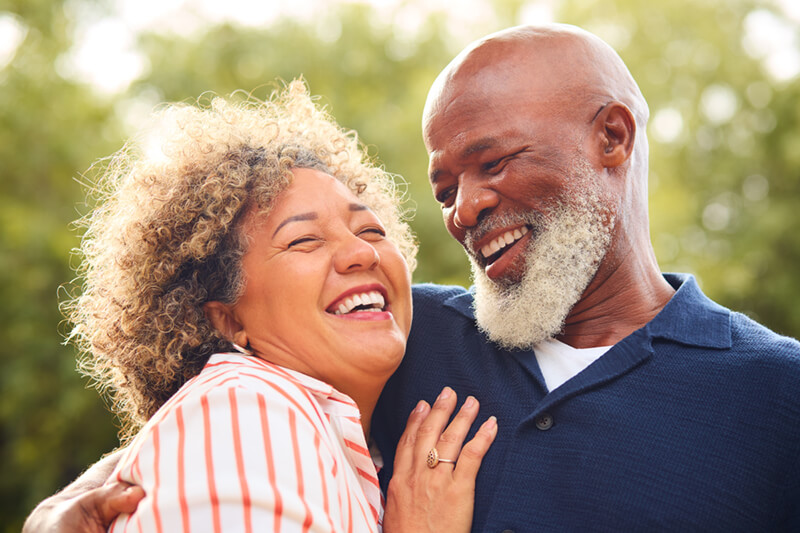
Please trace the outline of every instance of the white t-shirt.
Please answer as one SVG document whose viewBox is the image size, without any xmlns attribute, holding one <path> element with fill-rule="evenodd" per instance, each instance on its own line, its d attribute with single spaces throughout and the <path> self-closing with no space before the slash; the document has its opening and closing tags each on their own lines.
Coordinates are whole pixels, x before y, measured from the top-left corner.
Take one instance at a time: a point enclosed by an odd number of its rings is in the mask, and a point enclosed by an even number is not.
<svg viewBox="0 0 800 533">
<path fill-rule="evenodd" d="M 575 348 L 555 339 L 548 339 L 534 346 L 534 352 L 549 391 L 552 391 L 579 373 L 609 350 L 613 346 L 606 346 L 581 349 Z"/>
</svg>

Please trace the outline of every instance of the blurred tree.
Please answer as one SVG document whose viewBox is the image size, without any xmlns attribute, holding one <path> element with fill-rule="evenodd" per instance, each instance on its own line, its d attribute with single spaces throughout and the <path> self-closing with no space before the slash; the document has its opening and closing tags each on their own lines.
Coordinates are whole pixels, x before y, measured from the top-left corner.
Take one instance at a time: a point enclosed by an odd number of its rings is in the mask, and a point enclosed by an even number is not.
<svg viewBox="0 0 800 533">
<path fill-rule="evenodd" d="M 63 14 L 62 2 L 20 0 L 0 15 L 13 22 L 24 37 L 12 61 L 0 71 L 0 216 L 0 352 L 0 455 L 3 460 L 3 474 L 0 478 L 0 531 L 19 531 L 24 516 L 40 498 L 64 484 L 97 458 L 99 450 L 115 447 L 114 421 L 95 391 L 86 390 L 86 381 L 77 374 L 74 350 L 64 346 L 57 330 L 62 319 L 57 306 L 57 285 L 70 279 L 69 254 L 78 241 L 68 225 L 76 216 L 75 207 L 83 195 L 73 177 L 99 155 L 117 146 L 121 133 L 108 105 L 98 101 L 85 87 L 61 79 L 52 66 L 69 45 L 69 22 Z"/>
<path fill-rule="evenodd" d="M 410 29 L 399 22 L 410 12 L 428 12 L 422 1 L 409 0 L 398 7 L 404 15 L 388 20 L 366 5 L 348 4 L 321 11 L 312 21 L 281 19 L 264 28 L 215 25 L 187 36 L 153 33 L 140 37 L 149 69 L 123 93 L 99 98 L 89 85 L 62 77 L 64 52 L 70 48 L 80 6 L 111 10 L 106 0 L 13 0 L 0 4 L 0 17 L 11 17 L 25 35 L 14 57 L 5 67 L 0 61 L 0 296 L 5 304 L 0 316 L 2 374 L 0 378 L 0 449 L 5 473 L 0 483 L 0 531 L 16 531 L 34 503 L 58 488 L 115 443 L 114 426 L 99 397 L 75 372 L 74 350 L 59 343 L 56 287 L 70 279 L 69 251 L 78 241 L 68 224 L 85 210 L 82 188 L 73 180 L 95 160 L 119 148 L 131 127 L 161 101 L 192 101 L 207 90 L 223 96 L 240 89 L 263 99 L 281 83 L 302 75 L 342 125 L 357 130 L 373 155 L 404 178 L 416 212 L 413 224 L 422 245 L 416 281 L 469 284 L 468 269 L 462 250 L 444 231 L 438 207 L 430 195 L 420 128 L 421 111 L 430 82 L 464 43 L 453 37 L 446 13 L 431 13 Z M 799 280 L 793 270 L 800 254 L 795 204 L 800 193 L 800 112 L 796 104 L 800 91 L 797 78 L 777 83 L 766 74 L 764 61 L 747 46 L 748 25 L 755 16 L 774 16 L 797 34 L 799 28 L 764 0 L 679 0 L 658 4 L 627 0 L 565 0 L 557 1 L 487 0 L 488 16 L 470 38 L 519 22 L 536 22 L 528 18 L 542 6 L 554 7 L 557 20 L 584 26 L 610 42 L 628 64 L 651 106 L 651 230 L 663 269 L 696 272 L 706 293 L 724 304 L 748 313 L 781 332 L 800 337 Z"/>
</svg>

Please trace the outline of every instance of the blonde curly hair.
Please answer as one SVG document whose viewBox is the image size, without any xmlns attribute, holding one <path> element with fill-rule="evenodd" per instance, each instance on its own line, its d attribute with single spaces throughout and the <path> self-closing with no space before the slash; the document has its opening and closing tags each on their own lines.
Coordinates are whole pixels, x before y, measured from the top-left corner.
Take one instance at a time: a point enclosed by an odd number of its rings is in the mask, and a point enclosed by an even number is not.
<svg viewBox="0 0 800 533">
<path fill-rule="evenodd" d="M 313 102 L 303 81 L 296 80 L 264 102 L 249 98 L 237 103 L 217 97 L 204 105 L 172 104 L 154 114 L 153 128 L 110 158 L 93 185 L 100 203 L 79 222 L 86 228 L 80 246 L 79 295 L 63 303 L 72 328 L 69 337 L 81 350 L 80 370 L 92 377 L 102 394 L 108 394 L 122 423 L 120 434 L 126 440 L 187 380 L 199 373 L 212 353 L 231 350 L 231 344 L 208 322 L 201 306 L 208 301 L 236 302 L 244 287 L 240 261 L 248 245 L 241 231 L 242 216 L 253 207 L 268 211 L 275 197 L 291 183 L 291 168 L 315 168 L 329 173 L 347 185 L 385 224 L 388 237 L 399 247 L 412 271 L 415 265 L 416 246 L 402 208 L 402 198 L 391 176 L 369 160 L 353 131 L 345 131 Z M 159 150 L 149 149 L 160 135 Z"/>
</svg>

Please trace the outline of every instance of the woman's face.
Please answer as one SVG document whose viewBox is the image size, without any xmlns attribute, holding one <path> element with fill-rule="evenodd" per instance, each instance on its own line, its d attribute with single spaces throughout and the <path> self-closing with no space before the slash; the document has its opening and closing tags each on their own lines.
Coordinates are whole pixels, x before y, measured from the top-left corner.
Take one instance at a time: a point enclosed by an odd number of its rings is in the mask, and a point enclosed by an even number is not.
<svg viewBox="0 0 800 533">
<path fill-rule="evenodd" d="M 250 241 L 242 262 L 246 287 L 239 301 L 231 307 L 232 316 L 242 328 L 233 337 L 238 343 L 248 343 L 255 353 L 265 359 L 322 380 L 345 392 L 362 383 L 386 379 L 395 370 L 403 355 L 412 317 L 409 270 L 396 245 L 387 239 L 381 221 L 340 181 L 321 171 L 295 168 L 293 182 L 278 198 L 267 216 L 249 213 L 243 228 Z"/>
</svg>

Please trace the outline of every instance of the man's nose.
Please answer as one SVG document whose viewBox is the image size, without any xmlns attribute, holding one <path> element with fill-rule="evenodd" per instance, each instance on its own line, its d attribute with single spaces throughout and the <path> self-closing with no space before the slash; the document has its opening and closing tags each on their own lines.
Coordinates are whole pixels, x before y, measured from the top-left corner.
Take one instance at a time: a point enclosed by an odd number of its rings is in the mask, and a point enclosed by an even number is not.
<svg viewBox="0 0 800 533">
<path fill-rule="evenodd" d="M 453 221 L 455 226 L 462 229 L 475 226 L 481 219 L 495 208 L 499 202 L 499 197 L 497 192 L 476 180 L 462 176 L 456 196 L 454 207 Z"/>
<path fill-rule="evenodd" d="M 365 270 L 370 270 L 376 267 L 380 264 L 380 257 L 377 251 L 373 245 L 356 235 L 350 235 L 342 240 L 338 245 L 334 261 L 334 266 L 337 272 L 344 273 Z"/>
</svg>

